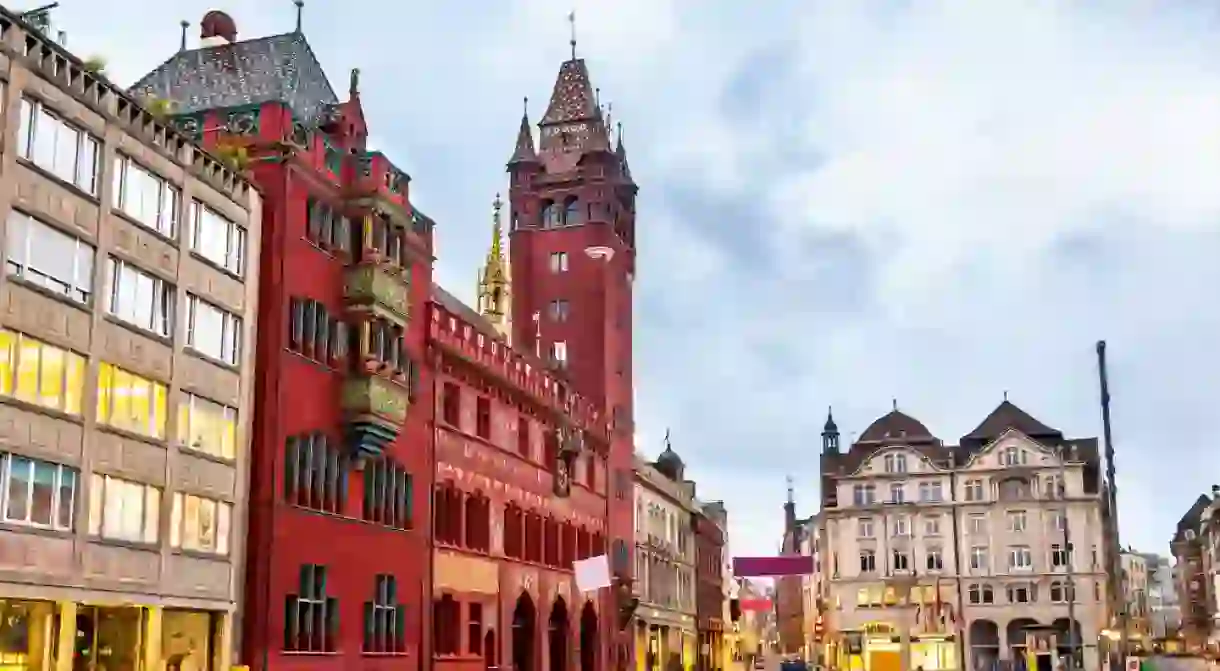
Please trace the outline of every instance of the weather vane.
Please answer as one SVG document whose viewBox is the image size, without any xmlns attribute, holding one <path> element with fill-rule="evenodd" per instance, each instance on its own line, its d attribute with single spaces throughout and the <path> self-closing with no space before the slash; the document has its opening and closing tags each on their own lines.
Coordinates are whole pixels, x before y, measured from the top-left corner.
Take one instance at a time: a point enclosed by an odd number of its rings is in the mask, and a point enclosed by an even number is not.
<svg viewBox="0 0 1220 671">
<path fill-rule="evenodd" d="M 576 47 L 577 43 L 576 36 L 576 13 L 574 9 L 568 14 L 568 19 L 570 26 L 570 36 L 571 60 L 576 60 Z"/>
</svg>

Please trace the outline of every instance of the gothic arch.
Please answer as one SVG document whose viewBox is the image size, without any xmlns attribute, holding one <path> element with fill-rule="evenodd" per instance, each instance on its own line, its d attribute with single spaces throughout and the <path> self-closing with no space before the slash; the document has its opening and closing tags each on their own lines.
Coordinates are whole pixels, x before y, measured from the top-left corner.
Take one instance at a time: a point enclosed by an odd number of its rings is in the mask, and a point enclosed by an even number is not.
<svg viewBox="0 0 1220 671">
<path fill-rule="evenodd" d="M 518 598 L 513 614 L 511 638 L 512 644 L 512 660 L 515 671 L 536 671 L 536 658 L 534 646 L 536 625 L 536 609 L 533 601 L 528 593 L 524 592 Z"/>
<path fill-rule="evenodd" d="M 548 634 L 549 671 L 568 671 L 567 666 L 568 660 L 569 618 L 566 603 L 561 595 L 556 597 L 552 605 L 549 619 Z"/>
<path fill-rule="evenodd" d="M 580 671 L 598 671 L 598 652 L 599 648 L 598 629 L 599 624 L 597 614 L 592 602 L 586 601 L 582 609 L 580 621 Z"/>
</svg>

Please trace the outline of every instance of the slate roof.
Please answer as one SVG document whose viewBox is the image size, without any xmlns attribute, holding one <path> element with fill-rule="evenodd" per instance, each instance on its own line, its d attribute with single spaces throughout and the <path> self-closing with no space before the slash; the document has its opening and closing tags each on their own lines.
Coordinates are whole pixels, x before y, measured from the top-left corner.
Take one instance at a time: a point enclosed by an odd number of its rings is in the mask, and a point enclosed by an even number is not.
<svg viewBox="0 0 1220 671">
<path fill-rule="evenodd" d="M 1046 425 L 1034 418 L 1016 405 L 1006 399 L 993 410 L 975 429 L 962 438 L 962 442 L 979 441 L 985 442 L 996 438 L 1008 429 L 1015 429 L 1032 438 L 1037 438 L 1062 436 L 1061 432 Z"/>
<path fill-rule="evenodd" d="M 202 111 L 281 101 L 290 108 L 299 122 L 314 125 L 323 121 L 339 101 L 312 49 L 302 33 L 294 32 L 217 46 L 181 51 L 135 83 L 131 89 L 134 95 L 150 95 L 174 101 L 176 114 L 190 114 Z"/>
<path fill-rule="evenodd" d="M 861 435 L 858 442 L 876 442 L 888 439 L 925 440 L 933 439 L 932 433 L 921 422 L 900 411 L 895 409 L 872 423 Z"/>
</svg>

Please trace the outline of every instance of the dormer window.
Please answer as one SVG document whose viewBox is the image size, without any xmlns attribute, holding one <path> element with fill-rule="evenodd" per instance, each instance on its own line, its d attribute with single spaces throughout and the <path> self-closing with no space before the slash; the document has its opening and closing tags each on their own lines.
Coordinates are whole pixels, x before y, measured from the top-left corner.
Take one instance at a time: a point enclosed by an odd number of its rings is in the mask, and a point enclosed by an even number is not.
<svg viewBox="0 0 1220 671">
<path fill-rule="evenodd" d="M 1001 464 L 1007 466 L 1017 466 L 1026 465 L 1028 460 L 1028 453 L 1023 449 L 1016 447 L 1004 448 L 1000 455 Z"/>
<path fill-rule="evenodd" d="M 884 458 L 884 468 L 886 473 L 907 473 L 907 460 L 905 454 L 887 454 Z"/>
<path fill-rule="evenodd" d="M 563 218 L 563 225 L 569 226 L 580 225 L 582 218 L 582 213 L 578 201 L 576 197 L 569 197 L 565 202 Z"/>
<path fill-rule="evenodd" d="M 562 208 L 552 201 L 544 201 L 541 212 L 542 227 L 548 229 L 561 227 L 563 214 Z"/>
</svg>

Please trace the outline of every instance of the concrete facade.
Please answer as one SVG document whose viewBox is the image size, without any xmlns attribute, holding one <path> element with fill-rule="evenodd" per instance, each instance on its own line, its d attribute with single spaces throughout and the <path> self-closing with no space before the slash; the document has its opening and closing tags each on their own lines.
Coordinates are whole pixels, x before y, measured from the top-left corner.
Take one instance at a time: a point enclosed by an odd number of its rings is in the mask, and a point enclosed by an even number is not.
<svg viewBox="0 0 1220 671">
<path fill-rule="evenodd" d="M 227 669 L 233 653 L 233 614 L 239 609 L 245 548 L 246 492 L 258 298 L 261 198 L 245 179 L 163 122 L 52 39 L 47 24 L 36 27 L 0 9 L 0 125 L 3 129 L 0 229 L 6 271 L 0 278 L 0 487 L 5 505 L 0 530 L 0 608 L 8 624 L 24 619 L 30 635 L 27 663 L 33 668 L 71 669 L 74 649 L 109 649 L 114 659 L 153 669 L 170 657 Z"/>
</svg>

